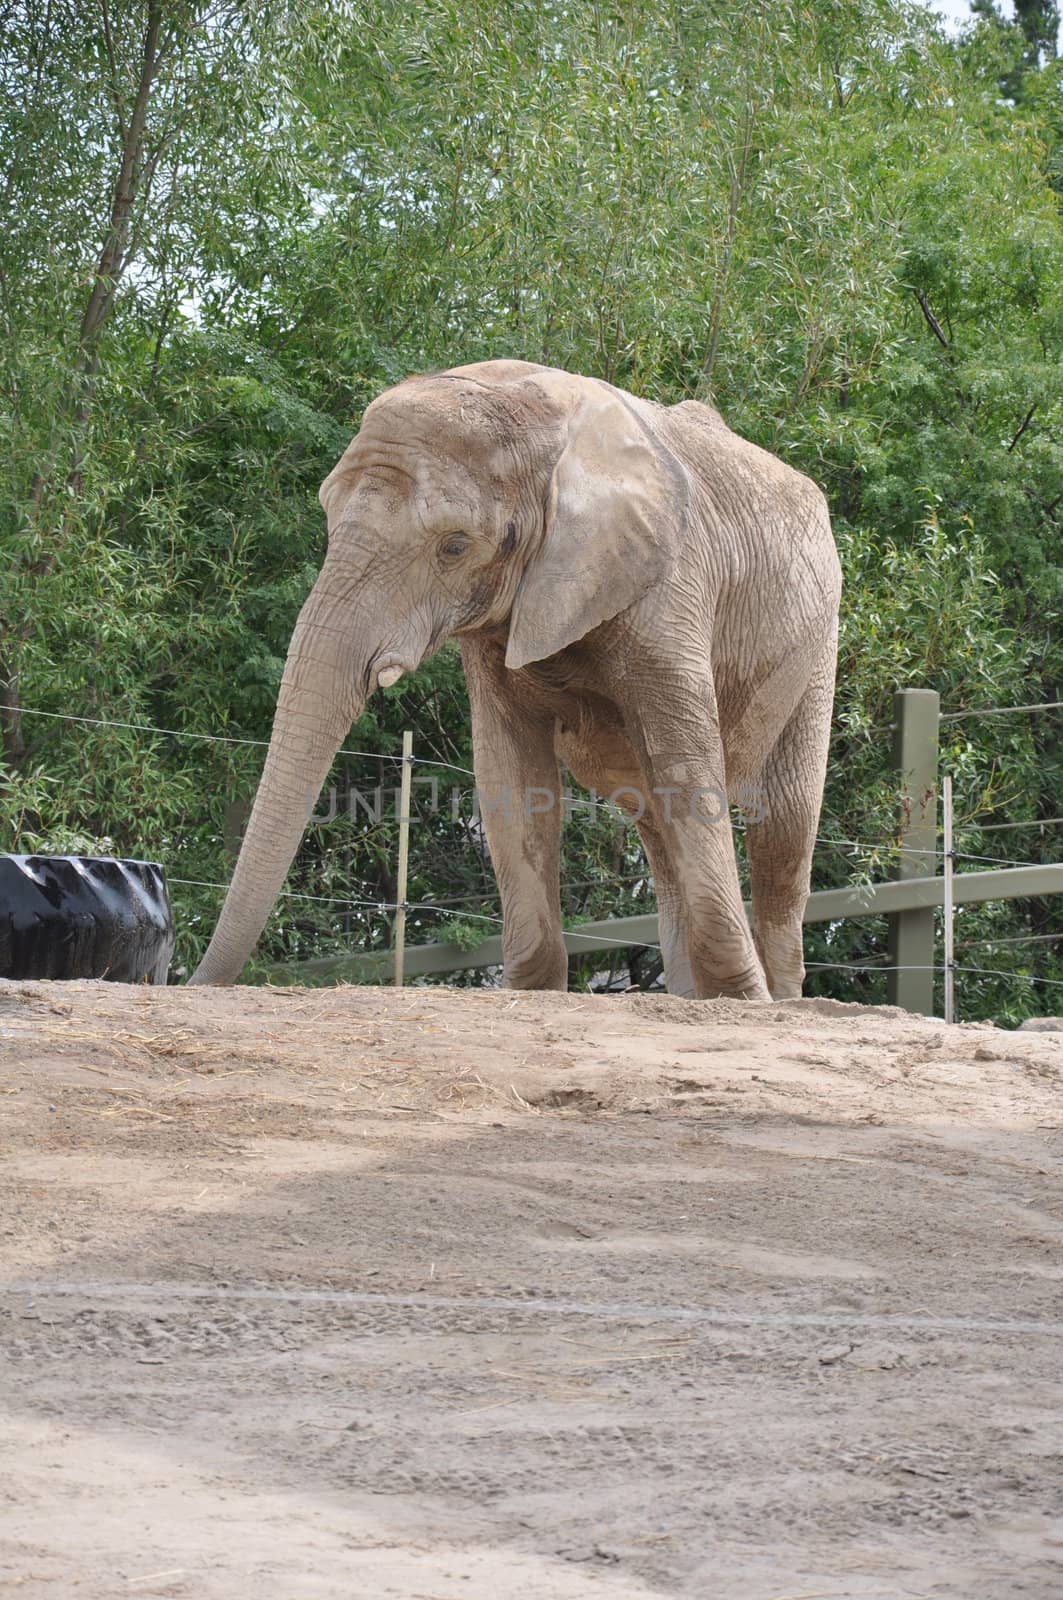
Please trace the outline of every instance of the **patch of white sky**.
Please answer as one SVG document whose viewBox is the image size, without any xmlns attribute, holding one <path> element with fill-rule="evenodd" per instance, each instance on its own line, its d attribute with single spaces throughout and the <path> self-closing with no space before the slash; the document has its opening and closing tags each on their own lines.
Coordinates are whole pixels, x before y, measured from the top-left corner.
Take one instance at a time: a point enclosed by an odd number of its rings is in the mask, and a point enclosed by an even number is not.
<svg viewBox="0 0 1063 1600">
<path fill-rule="evenodd" d="M 958 31 L 973 20 L 969 0 L 922 0 L 928 9 L 944 17 L 951 31 Z M 1014 15 L 1012 0 L 1001 0 L 1001 8 L 1006 15 L 1010 16 Z"/>
<path fill-rule="evenodd" d="M 957 32 L 972 21 L 972 15 L 969 0 L 922 0 L 928 9 L 941 15 L 945 20 L 950 32 Z M 1009 18 L 1014 18 L 1014 9 L 1013 0 L 997 0 L 1002 13 Z M 1061 48 L 1063 48 L 1063 25 L 1060 34 Z"/>
</svg>

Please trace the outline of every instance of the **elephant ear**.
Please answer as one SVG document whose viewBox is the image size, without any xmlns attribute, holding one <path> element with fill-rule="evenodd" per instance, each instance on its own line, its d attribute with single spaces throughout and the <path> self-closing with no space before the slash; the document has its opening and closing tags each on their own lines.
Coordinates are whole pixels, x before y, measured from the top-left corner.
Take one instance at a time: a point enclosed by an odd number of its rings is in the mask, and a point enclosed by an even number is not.
<svg viewBox="0 0 1063 1600">
<path fill-rule="evenodd" d="M 514 670 L 556 654 L 635 603 L 666 574 L 676 557 L 686 499 L 686 473 L 673 455 L 655 439 L 650 423 L 640 416 L 641 403 L 626 400 L 608 385 L 592 381 L 586 383 L 567 421 L 567 436 L 551 477 L 546 501 L 543 540 L 525 570 L 512 609 L 505 665 Z"/>
</svg>

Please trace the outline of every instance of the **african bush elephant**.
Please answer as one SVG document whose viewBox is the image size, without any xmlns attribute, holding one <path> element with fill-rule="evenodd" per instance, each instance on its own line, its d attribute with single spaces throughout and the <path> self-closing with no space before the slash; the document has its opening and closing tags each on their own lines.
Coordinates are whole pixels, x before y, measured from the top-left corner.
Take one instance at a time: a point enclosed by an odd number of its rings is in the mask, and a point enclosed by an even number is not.
<svg viewBox="0 0 1063 1600">
<path fill-rule="evenodd" d="M 484 822 L 503 907 L 506 982 L 516 988 L 565 988 L 567 967 L 559 914 L 560 762 L 586 787 L 619 797 L 636 819 L 656 886 L 667 988 L 682 995 L 778 998 L 799 995 L 804 972 L 801 927 L 825 772 L 834 680 L 840 574 L 824 497 L 808 479 L 734 434 L 713 409 L 692 400 L 664 408 L 592 379 L 521 361 L 495 360 L 405 380 L 368 406 L 359 433 L 321 487 L 329 532 L 326 559 L 292 633 L 263 777 L 219 923 L 192 983 L 226 984 L 236 980 L 272 908 L 335 754 L 376 686 L 390 686 L 454 636 L 459 639 L 471 702 L 476 782 L 481 795 L 517 797 L 508 807 L 484 801 Z M 759 792 L 758 816 L 747 829 L 754 932 L 743 909 L 729 816 L 719 796 Z"/>
</svg>

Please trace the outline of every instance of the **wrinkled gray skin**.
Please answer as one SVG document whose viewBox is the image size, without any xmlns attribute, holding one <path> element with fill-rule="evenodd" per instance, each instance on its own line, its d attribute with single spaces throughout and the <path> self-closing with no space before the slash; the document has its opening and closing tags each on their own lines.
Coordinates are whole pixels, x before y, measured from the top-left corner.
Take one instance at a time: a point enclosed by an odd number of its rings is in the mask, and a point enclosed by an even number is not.
<svg viewBox="0 0 1063 1600">
<path fill-rule="evenodd" d="M 565 988 L 567 971 L 559 907 L 560 760 L 580 783 L 607 795 L 627 785 L 649 799 L 639 827 L 657 889 L 666 981 L 674 994 L 779 998 L 799 995 L 803 976 L 801 922 L 824 780 L 835 666 L 840 573 L 824 498 L 810 481 L 732 433 L 714 410 L 693 401 L 665 409 L 591 379 L 517 361 L 493 361 L 405 381 L 370 404 L 359 433 L 320 490 L 330 529 L 327 556 L 293 632 L 263 776 L 219 924 L 192 983 L 227 984 L 237 979 L 274 904 L 335 754 L 375 688 L 413 670 L 452 636 L 459 638 L 471 701 L 477 785 L 482 794 L 518 798 L 483 817 L 503 905 L 506 982 L 515 988 Z M 747 828 L 755 931 L 744 914 L 729 822 L 706 789 L 732 795 L 759 790 L 765 819 Z M 554 806 L 537 794 L 531 816 L 519 798 L 530 790 L 552 792 Z"/>
</svg>

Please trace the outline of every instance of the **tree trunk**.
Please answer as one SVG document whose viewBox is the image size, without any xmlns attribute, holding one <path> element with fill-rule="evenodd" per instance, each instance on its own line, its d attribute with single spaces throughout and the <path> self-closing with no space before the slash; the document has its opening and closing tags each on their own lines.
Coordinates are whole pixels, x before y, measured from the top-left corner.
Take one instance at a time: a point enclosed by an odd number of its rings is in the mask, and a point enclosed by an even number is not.
<svg viewBox="0 0 1063 1600">
<path fill-rule="evenodd" d="M 152 91 L 161 64 L 171 44 L 172 36 L 160 42 L 163 0 L 150 0 L 142 45 L 140 74 L 132 110 L 127 121 L 116 92 L 116 114 L 120 144 L 118 169 L 113 188 L 110 215 L 74 349 L 64 407 L 65 427 L 60 423 L 31 486 L 29 506 L 30 530 L 40 537 L 48 491 L 59 473 L 68 492 L 68 506 L 50 543 L 22 566 L 18 575 L 37 585 L 51 576 L 69 536 L 74 516 L 72 508 L 81 485 L 84 448 L 95 390 L 101 339 L 113 307 L 116 291 L 131 258 L 130 245 L 134 207 L 142 191 L 145 172 L 153 170 L 153 163 L 144 161 L 144 141 Z M 20 657 L 33 628 L 32 616 L 20 617 L 0 616 L 0 730 L 6 755 L 17 766 L 24 760 L 26 751 L 19 682 Z M 64 472 L 61 466 L 64 444 L 60 432 L 65 432 L 70 459 Z"/>
</svg>

